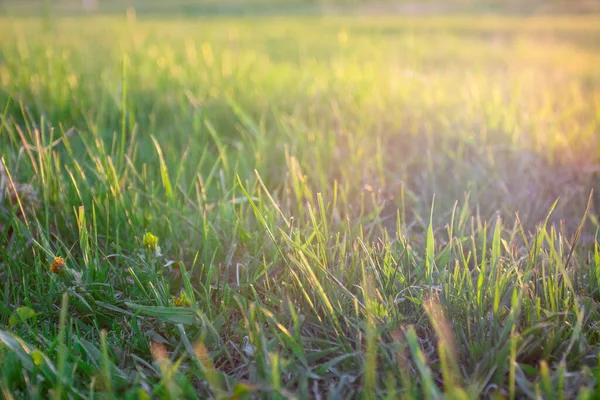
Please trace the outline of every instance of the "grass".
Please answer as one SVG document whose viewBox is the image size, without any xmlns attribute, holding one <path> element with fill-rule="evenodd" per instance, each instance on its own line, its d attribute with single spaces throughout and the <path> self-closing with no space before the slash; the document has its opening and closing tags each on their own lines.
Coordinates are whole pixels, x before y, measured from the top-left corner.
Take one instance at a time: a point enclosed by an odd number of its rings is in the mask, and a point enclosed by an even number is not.
<svg viewBox="0 0 600 400">
<path fill-rule="evenodd" d="M 600 58 L 600 21 L 597 16 L 520 18 L 514 17 L 319 17 L 186 19 L 131 16 L 41 18 L 0 17 L 0 151 L 2 155 L 0 231 L 0 388 L 4 398 L 470 398 L 596 398 L 600 390 L 600 245 L 598 241 L 598 197 L 589 194 L 599 186 Z"/>
</svg>

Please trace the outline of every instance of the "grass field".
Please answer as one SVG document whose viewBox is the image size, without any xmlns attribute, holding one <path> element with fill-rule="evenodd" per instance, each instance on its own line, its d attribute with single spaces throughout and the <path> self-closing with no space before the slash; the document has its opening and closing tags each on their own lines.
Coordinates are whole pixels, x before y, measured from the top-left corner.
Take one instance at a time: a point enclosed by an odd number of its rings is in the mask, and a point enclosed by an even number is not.
<svg viewBox="0 0 600 400">
<path fill-rule="evenodd" d="M 316 398 L 464 399 L 471 398 L 598 398 L 600 394 L 600 295 L 599 194 L 589 197 L 600 184 L 600 16 L 503 17 L 499 16 L 261 17 L 182 18 L 171 15 L 134 16 L 0 16 L 0 304 L 0 389 L 4 398 Z"/>
</svg>

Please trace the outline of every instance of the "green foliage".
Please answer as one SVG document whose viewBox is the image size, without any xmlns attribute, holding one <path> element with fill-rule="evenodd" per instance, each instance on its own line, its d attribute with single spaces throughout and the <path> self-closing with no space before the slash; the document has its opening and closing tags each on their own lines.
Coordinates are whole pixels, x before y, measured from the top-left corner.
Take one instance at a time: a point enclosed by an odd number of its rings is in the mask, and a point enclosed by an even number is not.
<svg viewBox="0 0 600 400">
<path fill-rule="evenodd" d="M 600 124 L 600 21 L 597 16 L 383 18 L 372 21 L 354 17 L 222 18 L 217 20 L 149 19 L 104 16 L 50 20 L 0 17 L 0 152 L 3 166 L 0 175 L 0 390 L 4 398 L 311 398 L 479 398 L 483 397 L 594 398 L 600 383 L 600 266 L 598 203 L 590 189 L 600 187 L 597 128 Z"/>
</svg>

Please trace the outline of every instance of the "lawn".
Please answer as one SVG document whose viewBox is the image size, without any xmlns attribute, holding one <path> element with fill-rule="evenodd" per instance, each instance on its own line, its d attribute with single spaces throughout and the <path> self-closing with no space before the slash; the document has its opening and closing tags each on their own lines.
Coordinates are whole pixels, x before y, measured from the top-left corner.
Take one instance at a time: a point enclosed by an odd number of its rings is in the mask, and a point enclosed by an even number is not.
<svg viewBox="0 0 600 400">
<path fill-rule="evenodd" d="M 597 398 L 600 394 L 600 194 L 591 191 L 600 188 L 600 16 L 388 16 L 370 17 L 332 15 L 215 17 L 144 14 L 52 15 L 51 11 L 32 16 L 9 12 L 0 18 L 0 390 L 4 399 L 81 398 L 323 398 L 457 399 L 480 398 Z"/>
</svg>

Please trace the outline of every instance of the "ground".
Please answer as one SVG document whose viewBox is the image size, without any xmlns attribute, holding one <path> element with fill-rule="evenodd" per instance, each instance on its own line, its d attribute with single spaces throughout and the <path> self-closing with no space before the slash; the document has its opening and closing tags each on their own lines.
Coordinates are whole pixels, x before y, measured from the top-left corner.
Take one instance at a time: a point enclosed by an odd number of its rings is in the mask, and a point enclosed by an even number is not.
<svg viewBox="0 0 600 400">
<path fill-rule="evenodd" d="M 600 249 L 598 244 L 600 169 L 600 17 L 593 15 L 502 16 L 477 13 L 447 16 L 341 16 L 313 14 L 280 17 L 192 16 L 140 12 L 67 15 L 48 9 L 34 17 L 8 10 L 0 19 L 0 227 L 0 388 L 4 398 L 435 398 L 594 398 L 600 389 Z"/>
</svg>

